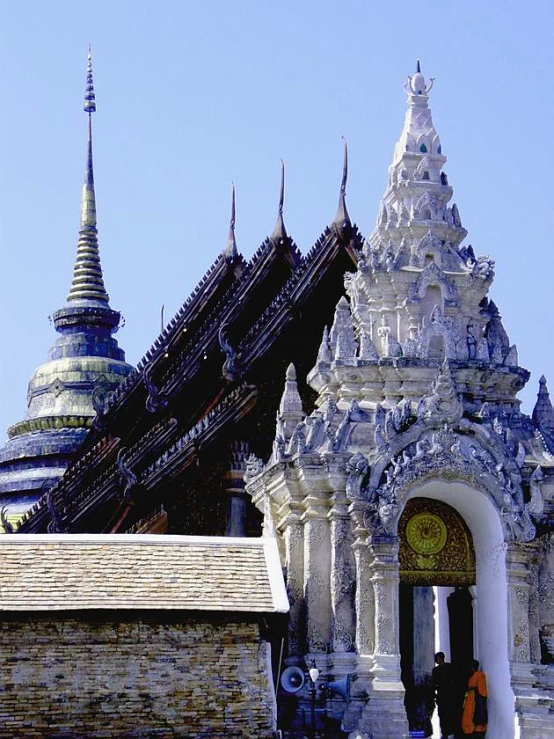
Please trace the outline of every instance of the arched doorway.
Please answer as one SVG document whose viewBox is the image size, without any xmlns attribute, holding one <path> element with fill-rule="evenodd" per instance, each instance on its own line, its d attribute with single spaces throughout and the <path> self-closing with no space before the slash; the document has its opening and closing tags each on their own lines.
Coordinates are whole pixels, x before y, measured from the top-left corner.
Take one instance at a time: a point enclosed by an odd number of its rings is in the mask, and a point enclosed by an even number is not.
<svg viewBox="0 0 554 739">
<path fill-rule="evenodd" d="M 463 519 L 453 507 L 439 500 L 416 496 L 408 501 L 400 519 L 398 531 L 400 542 L 399 560 L 400 578 L 399 614 L 400 618 L 400 646 L 402 679 L 406 692 L 406 707 L 410 729 L 417 736 L 432 736 L 431 717 L 433 709 L 432 671 L 435 651 L 444 651 L 448 660 L 453 663 L 459 676 L 459 695 L 462 699 L 467 667 L 474 654 L 472 597 L 469 588 L 475 585 L 476 571 L 476 557 L 471 533 Z"/>
</svg>

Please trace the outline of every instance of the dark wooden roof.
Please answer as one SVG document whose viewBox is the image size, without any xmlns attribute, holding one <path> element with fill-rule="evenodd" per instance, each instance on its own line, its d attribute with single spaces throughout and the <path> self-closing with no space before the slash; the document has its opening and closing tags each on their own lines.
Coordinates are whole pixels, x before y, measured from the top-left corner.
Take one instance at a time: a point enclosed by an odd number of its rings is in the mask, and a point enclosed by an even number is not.
<svg viewBox="0 0 554 739">
<path fill-rule="evenodd" d="M 190 465 L 201 466 L 200 453 L 221 443 L 242 422 L 242 436 L 259 437 L 265 445 L 269 442 L 286 365 L 293 359 L 307 372 L 317 350 L 324 325 L 332 320 L 335 303 L 343 292 L 343 274 L 354 269 L 363 240 L 355 227 L 340 230 L 334 225 L 326 229 L 306 257 L 301 255 L 291 238 L 267 239 L 248 263 L 240 256 L 230 260 L 221 254 L 133 372 L 108 399 L 76 459 L 48 498 L 44 496 L 17 531 L 24 533 L 52 530 L 85 531 L 120 531 L 132 524 L 131 510 L 137 497 L 154 507 L 158 491 L 183 476 Z M 223 326 L 225 330 L 224 353 L 219 336 Z M 148 512 L 143 504 L 140 514 Z"/>
</svg>

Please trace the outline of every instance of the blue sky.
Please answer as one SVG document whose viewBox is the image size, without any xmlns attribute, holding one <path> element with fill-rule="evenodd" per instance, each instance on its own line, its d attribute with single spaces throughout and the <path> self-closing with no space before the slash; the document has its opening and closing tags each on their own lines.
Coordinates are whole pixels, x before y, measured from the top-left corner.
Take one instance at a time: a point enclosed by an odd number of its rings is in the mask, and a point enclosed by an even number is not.
<svg viewBox="0 0 554 739">
<path fill-rule="evenodd" d="M 0 7 L 0 234 L 1 382 L 0 433 L 25 415 L 27 382 L 56 339 L 47 317 L 64 304 L 71 281 L 79 224 L 80 191 L 85 160 L 86 116 L 82 109 L 88 43 L 92 44 L 98 110 L 94 118 L 94 155 L 101 255 L 111 306 L 123 312 L 127 325 L 117 336 L 131 363 L 136 363 L 159 333 L 161 304 L 169 320 L 226 244 L 232 181 L 237 186 L 237 243 L 248 258 L 275 226 L 281 156 L 287 165 L 286 228 L 305 253 L 335 215 L 340 182 L 343 134 L 350 146 L 349 213 L 365 235 L 371 235 L 405 110 L 404 83 L 420 56 L 424 74 L 437 77 L 430 101 L 459 210 L 475 251 L 495 258 L 497 276 L 490 293 L 500 308 L 511 341 L 518 346 L 520 363 L 534 374 L 522 396 L 525 410 L 531 412 L 540 374 L 547 374 L 554 391 L 553 290 L 554 209 L 552 205 L 554 89 L 554 9 L 548 0 L 523 3 L 510 0 L 376 3 L 369 0 L 320 0 L 164 2 L 22 2 Z"/>
</svg>

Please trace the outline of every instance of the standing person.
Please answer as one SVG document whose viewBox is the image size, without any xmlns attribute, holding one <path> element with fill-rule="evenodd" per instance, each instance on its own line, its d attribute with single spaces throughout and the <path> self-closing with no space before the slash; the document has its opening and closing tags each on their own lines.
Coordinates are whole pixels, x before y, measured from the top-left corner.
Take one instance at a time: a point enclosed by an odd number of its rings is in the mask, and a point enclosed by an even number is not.
<svg viewBox="0 0 554 739">
<path fill-rule="evenodd" d="M 479 662 L 473 659 L 472 666 L 472 672 L 469 678 L 462 715 L 462 730 L 465 735 L 469 735 L 480 738 L 484 738 L 487 730 L 488 721 L 487 708 L 487 683 L 485 673 L 479 669 Z"/>
<path fill-rule="evenodd" d="M 437 666 L 432 670 L 432 679 L 436 703 L 438 709 L 441 731 L 441 739 L 446 739 L 455 733 L 457 720 L 456 707 L 457 703 L 455 675 L 451 664 L 445 661 L 445 654 L 442 652 L 437 652 L 434 657 Z"/>
</svg>

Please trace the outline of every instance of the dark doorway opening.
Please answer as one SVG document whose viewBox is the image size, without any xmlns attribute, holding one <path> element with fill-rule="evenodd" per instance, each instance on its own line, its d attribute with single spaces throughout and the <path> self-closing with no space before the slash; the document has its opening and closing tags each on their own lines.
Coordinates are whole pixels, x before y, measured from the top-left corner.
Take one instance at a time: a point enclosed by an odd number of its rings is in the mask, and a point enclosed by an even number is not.
<svg viewBox="0 0 554 739">
<path fill-rule="evenodd" d="M 405 690 L 405 703 L 410 733 L 414 737 L 430 737 L 434 734 L 431 721 L 435 705 L 432 675 L 436 640 L 437 616 L 437 599 L 447 603 L 449 647 L 445 647 L 446 660 L 452 662 L 455 685 L 454 692 L 457 697 L 456 715 L 461 715 L 463 698 L 468 675 L 468 666 L 474 654 L 473 631 L 473 613 L 472 598 L 468 587 L 447 588 L 443 585 L 436 589 L 430 586 L 415 586 L 401 582 L 399 596 L 401 675 Z M 438 599 L 434 595 L 439 594 L 443 587 L 451 593 Z"/>
<path fill-rule="evenodd" d="M 473 657 L 473 607 L 469 587 L 475 583 L 475 554 L 471 535 L 463 519 L 455 509 L 442 501 L 418 497 L 408 500 L 399 522 L 400 551 L 399 634 L 402 679 L 405 689 L 405 702 L 410 734 L 414 737 L 430 737 L 433 733 L 431 720 L 435 706 L 435 692 L 433 684 L 434 655 L 436 651 L 444 651 L 447 662 L 451 662 L 454 686 L 451 691 L 462 701 L 466 682 L 466 667 Z"/>
</svg>

